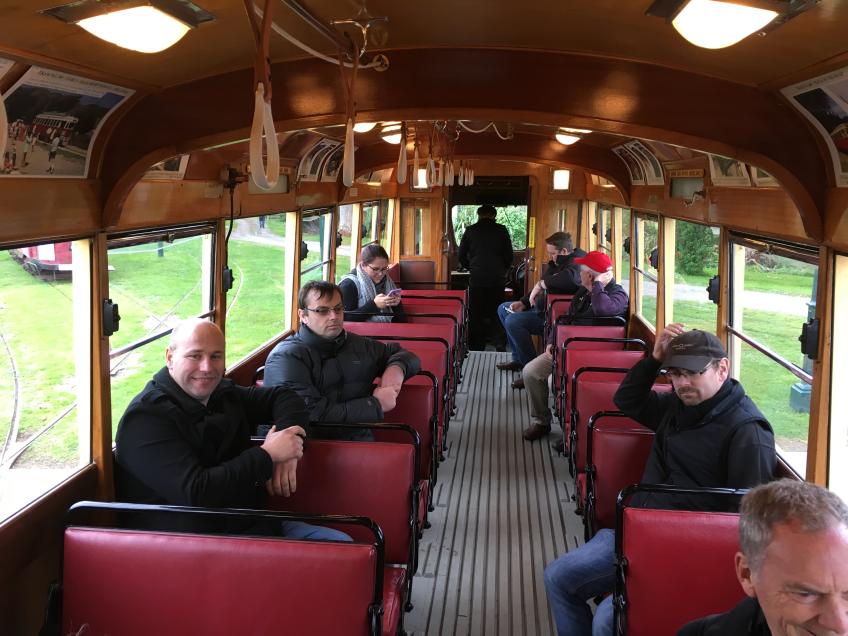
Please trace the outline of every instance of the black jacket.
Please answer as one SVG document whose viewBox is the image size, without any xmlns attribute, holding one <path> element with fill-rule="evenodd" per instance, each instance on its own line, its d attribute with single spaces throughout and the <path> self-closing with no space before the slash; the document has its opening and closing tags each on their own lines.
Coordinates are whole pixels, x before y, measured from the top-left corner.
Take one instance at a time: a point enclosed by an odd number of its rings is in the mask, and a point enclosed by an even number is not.
<svg viewBox="0 0 848 636">
<path fill-rule="evenodd" d="M 556 261 L 549 261 L 541 278 L 545 285 L 547 293 L 562 294 L 575 294 L 581 287 L 581 283 L 579 271 L 579 266 L 573 263 L 574 258 L 585 256 L 585 251 L 578 248 L 568 255 L 557 256 Z M 536 310 L 540 313 L 544 312 L 546 307 L 545 294 L 540 294 L 536 302 Z M 530 308 L 529 293 L 520 299 L 526 308 Z"/>
<path fill-rule="evenodd" d="M 483 287 L 496 287 L 504 285 L 506 272 L 512 264 L 513 254 L 512 244 L 507 228 L 493 219 L 481 218 L 478 222 L 467 227 L 460 243 L 458 255 L 460 264 L 470 272 L 469 285 Z"/>
<path fill-rule="evenodd" d="M 297 334 L 280 342 L 267 357 L 263 381 L 267 387 L 280 385 L 293 390 L 305 401 L 311 421 L 338 422 L 374 422 L 383 420 L 383 412 L 377 399 L 372 396 L 374 379 L 381 375 L 389 365 L 395 364 L 403 368 L 405 380 L 420 371 L 420 362 L 417 356 L 393 343 L 385 344 L 373 339 L 343 331 L 337 338 L 330 340 L 319 336 L 302 324 Z"/>
<path fill-rule="evenodd" d="M 216 507 L 257 508 L 264 500 L 264 482 L 272 476 L 273 462 L 265 451 L 249 441 L 259 425 L 274 424 L 279 430 L 293 425 L 307 426 L 308 416 L 302 398 L 284 388 L 241 387 L 224 378 L 204 405 L 184 392 L 170 375 L 167 368 L 162 368 L 131 402 L 120 421 L 116 437 L 116 456 L 119 466 L 118 499 L 125 502 Z"/>
<path fill-rule="evenodd" d="M 359 294 L 357 283 L 350 279 L 344 279 L 339 284 L 342 294 L 342 300 L 345 310 L 344 320 L 354 322 L 366 322 L 371 316 L 366 314 L 379 314 L 380 310 L 372 300 L 359 307 Z M 401 303 L 392 308 L 392 323 L 404 323 L 409 321 Z M 385 294 L 387 275 L 381 282 L 375 285 L 377 294 Z M 355 269 L 350 272 L 355 274 Z"/>
<path fill-rule="evenodd" d="M 622 412 L 653 430 L 656 434 L 642 479 L 643 484 L 669 484 L 685 487 L 710 487 L 749 488 L 770 481 L 774 474 L 776 459 L 773 430 L 764 416 L 746 394 L 741 384 L 732 379 L 726 380 L 715 396 L 696 406 L 686 407 L 674 393 L 660 394 L 651 390 L 661 364 L 649 356 L 632 367 L 614 396 L 614 402 Z M 716 502 L 694 497 L 649 495 L 640 497 L 636 496 L 631 504 L 647 507 L 694 509 L 728 509 Z"/>
<path fill-rule="evenodd" d="M 746 598 L 727 613 L 708 616 L 689 623 L 678 632 L 677 636 L 771 636 L 770 630 L 757 600 L 752 598 Z"/>
</svg>

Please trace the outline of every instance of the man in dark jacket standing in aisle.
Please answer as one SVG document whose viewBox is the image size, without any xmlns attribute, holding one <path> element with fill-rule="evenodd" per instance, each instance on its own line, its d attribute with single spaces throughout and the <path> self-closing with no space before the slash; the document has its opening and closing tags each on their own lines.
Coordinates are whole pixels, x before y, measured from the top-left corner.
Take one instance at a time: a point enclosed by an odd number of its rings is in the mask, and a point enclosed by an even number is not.
<svg viewBox="0 0 848 636">
<path fill-rule="evenodd" d="M 280 342 L 269 355 L 265 365 L 264 386 L 283 386 L 296 392 L 305 401 L 311 422 L 365 423 L 382 421 L 385 414 L 393 409 L 403 382 L 420 371 L 420 362 L 417 356 L 393 343 L 385 344 L 370 338 L 346 332 L 343 327 L 344 309 L 340 287 L 327 281 L 310 281 L 302 287 L 298 296 L 300 327 L 297 334 Z M 334 431 L 318 431 L 314 429 L 311 436 L 367 440 L 373 437 L 366 429 L 346 430 L 339 434 Z M 374 380 L 379 378 L 379 385 L 375 387 Z"/>
<path fill-rule="evenodd" d="M 512 243 L 507 228 L 495 221 L 497 211 L 493 205 L 483 205 L 477 209 L 478 222 L 467 227 L 460 243 L 458 254 L 460 265 L 470 271 L 469 294 L 469 349 L 474 350 L 485 350 L 486 340 L 487 323 L 492 330 L 497 327 L 497 308 L 503 302 L 506 272 L 512 264 L 513 254 Z"/>
<path fill-rule="evenodd" d="M 303 441 L 308 418 L 302 400 L 291 391 L 281 388 L 239 387 L 223 377 L 225 366 L 223 333 L 214 323 L 199 319 L 187 319 L 173 329 L 166 353 L 166 364 L 131 402 L 120 421 L 116 437 L 118 500 L 135 503 L 241 508 L 263 508 L 265 493 L 287 496 L 295 491 L 297 462 L 303 456 Z M 282 523 L 282 536 L 323 540 L 351 540 L 346 534 L 330 529 L 292 521 Z M 252 444 L 251 437 L 260 425 L 270 425 L 271 429 L 261 446 Z"/>
<path fill-rule="evenodd" d="M 772 428 L 736 380 L 729 378 L 729 361 L 722 345 L 714 335 L 698 330 L 684 331 L 683 324 L 669 324 L 657 337 L 652 355 L 635 365 L 628 373 L 614 397 L 615 404 L 627 415 L 655 431 L 652 450 L 642 477 L 642 483 L 667 484 L 691 488 L 708 487 L 747 488 L 772 480 L 777 459 Z M 548 565 L 545 571 L 545 585 L 560 636 L 613 634 L 613 613 L 611 596 L 601 602 L 593 618 L 587 601 L 612 591 L 614 584 L 615 556 L 615 532 L 602 528 L 590 541 Z M 676 509 L 720 509 L 721 504 L 680 496 L 649 494 L 631 499 L 633 506 Z M 674 393 L 660 394 L 651 390 L 660 369 L 665 369 L 674 387 Z"/>
<path fill-rule="evenodd" d="M 498 316 L 504 327 L 511 348 L 512 358 L 510 362 L 496 364 L 498 369 L 506 371 L 519 371 L 537 355 L 531 339 L 531 335 L 542 335 L 544 329 L 547 293 L 562 294 L 576 294 L 581 283 L 578 265 L 574 263 L 574 258 L 585 256 L 585 252 L 580 249 L 574 249 L 571 234 L 564 232 L 557 232 L 545 239 L 546 250 L 550 259 L 543 274 L 530 293 L 516 301 L 503 303 L 498 308 Z"/>
</svg>

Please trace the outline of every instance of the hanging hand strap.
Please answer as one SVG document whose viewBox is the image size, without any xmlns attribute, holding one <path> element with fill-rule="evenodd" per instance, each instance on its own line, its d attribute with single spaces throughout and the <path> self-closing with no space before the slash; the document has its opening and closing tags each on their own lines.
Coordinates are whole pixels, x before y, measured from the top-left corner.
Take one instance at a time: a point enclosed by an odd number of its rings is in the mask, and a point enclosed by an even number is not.
<svg viewBox="0 0 848 636">
<path fill-rule="evenodd" d="M 256 87 L 254 109 L 249 148 L 251 178 L 258 187 L 265 190 L 275 187 L 279 178 L 280 158 L 271 106 L 272 88 L 270 77 L 269 43 L 273 12 L 274 0 L 265 0 L 261 26 L 257 21 L 257 17 L 254 11 L 253 0 L 244 0 L 245 5 L 256 45 L 256 55 L 254 61 L 254 83 Z M 263 134 L 265 141 L 265 148 L 267 155 L 267 166 L 263 161 Z"/>
<path fill-rule="evenodd" d="M 356 120 L 355 87 L 359 64 L 359 55 L 353 55 L 352 66 L 348 69 L 344 63 L 344 51 L 339 51 L 339 65 L 346 107 L 346 130 L 343 157 L 342 180 L 344 185 L 348 187 L 352 185 L 355 176 L 354 143 L 353 127 Z"/>
<path fill-rule="evenodd" d="M 0 93 L 0 154 L 4 154 L 8 138 L 8 120 L 2 93 Z"/>
</svg>

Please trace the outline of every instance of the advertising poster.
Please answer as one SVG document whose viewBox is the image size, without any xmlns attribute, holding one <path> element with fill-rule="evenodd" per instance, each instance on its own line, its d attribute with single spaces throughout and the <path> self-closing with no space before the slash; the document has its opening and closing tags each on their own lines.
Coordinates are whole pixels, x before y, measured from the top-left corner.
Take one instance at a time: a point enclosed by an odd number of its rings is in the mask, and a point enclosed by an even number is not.
<svg viewBox="0 0 848 636">
<path fill-rule="evenodd" d="M 4 97 L 9 125 L 9 137 L 3 155 L 2 175 L 20 175 L 44 177 L 86 177 L 93 141 L 104 121 L 126 98 L 133 94 L 132 90 L 44 68 L 32 67 L 12 87 Z"/>
<path fill-rule="evenodd" d="M 810 121 L 825 140 L 829 150 L 835 174 L 837 186 L 848 187 L 848 67 L 785 88 L 781 91 L 797 109 Z"/>
<path fill-rule="evenodd" d="M 737 160 L 717 155 L 710 155 L 709 163 L 711 180 L 714 186 L 731 187 L 751 187 L 751 182 L 749 173 L 745 164 Z"/>
<path fill-rule="evenodd" d="M 632 185 L 646 185 L 645 172 L 640 160 L 624 145 L 612 147 L 612 150 L 626 165 L 630 178 Z"/>
</svg>

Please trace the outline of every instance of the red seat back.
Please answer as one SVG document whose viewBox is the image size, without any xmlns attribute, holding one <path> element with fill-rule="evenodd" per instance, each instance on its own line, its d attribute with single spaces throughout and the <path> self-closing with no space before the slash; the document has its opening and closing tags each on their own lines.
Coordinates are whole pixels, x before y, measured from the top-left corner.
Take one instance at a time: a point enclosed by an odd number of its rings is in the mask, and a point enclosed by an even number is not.
<svg viewBox="0 0 848 636">
<path fill-rule="evenodd" d="M 627 486 L 640 482 L 652 446 L 654 434 L 650 429 L 627 417 L 602 416 L 593 420 L 587 432 L 587 465 L 589 469 L 588 497 L 589 501 L 586 510 L 586 518 L 591 535 L 601 528 L 615 528 L 616 499 L 620 491 Z"/>
<path fill-rule="evenodd" d="M 369 634 L 368 606 L 373 602 L 378 557 L 374 545 L 357 543 L 332 543 L 266 538 L 188 534 L 81 527 L 71 527 L 65 530 L 63 580 L 63 634 L 120 634 L 126 636 L 146 636 L 152 634 L 205 634 L 210 636 L 237 634 L 275 635 L 281 632 L 300 634 Z"/>
<path fill-rule="evenodd" d="M 627 636 L 674 636 L 683 625 L 699 617 L 726 611 L 735 606 L 744 596 L 735 574 L 734 556 L 738 549 L 738 518 L 737 514 L 627 508 L 624 512 L 621 534 L 623 556 L 628 560 L 625 574 L 626 630 Z"/>
<path fill-rule="evenodd" d="M 571 429 L 570 413 L 571 409 L 571 381 L 576 371 L 584 367 L 602 367 L 628 369 L 644 358 L 644 351 L 602 350 L 588 350 L 580 349 L 574 350 L 566 349 L 563 371 L 565 380 L 558 390 L 561 412 L 566 428 Z M 584 381 L 598 380 L 602 381 L 610 377 L 608 372 L 583 372 L 580 377 Z"/>
<path fill-rule="evenodd" d="M 558 325 L 556 331 L 554 342 L 556 351 L 555 358 L 556 373 L 554 373 L 554 391 L 558 394 L 563 384 L 563 379 L 565 372 L 562 356 L 561 346 L 569 339 L 579 337 L 605 338 L 612 339 L 624 337 L 624 327 Z M 620 342 L 590 341 L 574 341 L 567 344 L 568 351 L 575 350 L 621 350 L 625 349 L 625 344 Z M 555 405 L 559 413 L 559 400 Z M 567 415 L 562 412 L 562 416 Z"/>
<path fill-rule="evenodd" d="M 576 472 L 583 472 L 586 467 L 586 450 L 587 430 L 589 419 L 597 412 L 618 410 L 613 401 L 613 397 L 619 386 L 625 374 L 619 372 L 606 374 L 607 378 L 600 374 L 592 372 L 580 375 L 592 376 L 597 379 L 587 380 L 578 379 L 572 413 L 572 450 L 574 461 L 574 468 Z"/>
<path fill-rule="evenodd" d="M 376 522 L 384 532 L 387 563 L 407 563 L 410 558 L 413 535 L 411 524 L 413 517 L 413 489 L 416 484 L 414 446 L 410 444 L 381 442 L 351 442 L 328 440 L 309 440 L 297 468 L 297 491 L 290 497 L 273 497 L 268 501 L 271 509 L 314 514 L 338 514 L 366 516 Z M 359 540 L 356 527 L 345 531 Z"/>
<path fill-rule="evenodd" d="M 421 471 L 420 477 L 428 480 L 432 477 L 433 459 L 435 453 L 436 433 L 433 418 L 434 413 L 433 388 L 429 378 L 421 376 L 415 376 L 404 383 L 398 396 L 395 408 L 385 414 L 385 421 L 405 424 L 413 428 L 420 435 Z"/>
<path fill-rule="evenodd" d="M 343 326 L 347 332 L 376 337 L 386 336 L 440 337 L 446 340 L 451 348 L 451 353 L 455 345 L 453 324 L 419 324 L 372 322 L 350 322 L 346 321 Z"/>
</svg>

